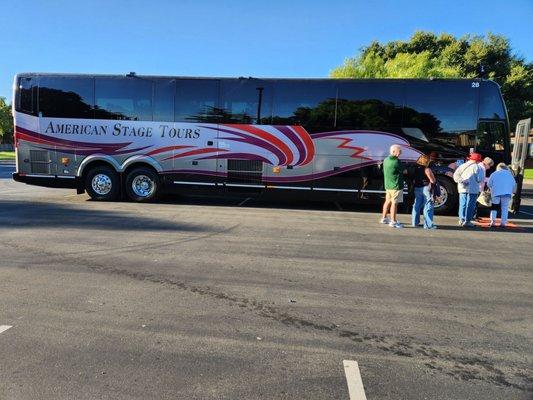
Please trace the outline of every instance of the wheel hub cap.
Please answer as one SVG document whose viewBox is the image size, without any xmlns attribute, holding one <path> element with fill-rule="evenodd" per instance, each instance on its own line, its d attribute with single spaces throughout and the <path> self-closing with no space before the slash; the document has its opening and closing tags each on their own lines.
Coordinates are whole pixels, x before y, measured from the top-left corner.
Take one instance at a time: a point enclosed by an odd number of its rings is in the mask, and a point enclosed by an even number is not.
<svg viewBox="0 0 533 400">
<path fill-rule="evenodd" d="M 440 186 L 441 195 L 435 198 L 434 207 L 435 209 L 441 207 L 446 203 L 448 198 L 448 194 L 445 188 L 441 185 Z"/>
<path fill-rule="evenodd" d="M 153 181 L 148 176 L 144 175 L 138 175 L 133 179 L 132 184 L 132 189 L 135 194 L 140 197 L 149 197 L 153 193 L 155 186 Z"/>
<path fill-rule="evenodd" d="M 93 191 L 99 195 L 104 195 L 108 194 L 111 190 L 112 186 L 112 182 L 110 177 L 104 174 L 98 174 L 93 177 L 91 184 Z"/>
</svg>

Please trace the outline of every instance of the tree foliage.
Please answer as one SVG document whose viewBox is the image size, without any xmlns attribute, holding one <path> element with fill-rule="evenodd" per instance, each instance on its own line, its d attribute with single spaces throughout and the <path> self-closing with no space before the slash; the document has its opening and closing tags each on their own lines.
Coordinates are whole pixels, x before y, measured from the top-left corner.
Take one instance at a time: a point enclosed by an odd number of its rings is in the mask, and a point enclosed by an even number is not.
<svg viewBox="0 0 533 400">
<path fill-rule="evenodd" d="M 340 78 L 471 78 L 480 76 L 480 66 L 484 67 L 483 77 L 496 81 L 501 87 L 508 109 L 512 130 L 519 119 L 533 116 L 533 63 L 526 63 L 523 58 L 513 53 L 509 40 L 502 36 L 489 33 L 486 37 L 468 35 L 458 38 L 445 33 L 439 35 L 429 32 L 418 31 L 407 41 L 393 41 L 382 44 L 376 41 L 363 48 L 356 57 L 346 59 L 343 64 L 332 71 L 330 76 Z"/>
<path fill-rule="evenodd" d="M 0 96 L 0 143 L 13 143 L 13 120 L 11 112 L 11 106 L 7 104 L 6 99 Z"/>
</svg>

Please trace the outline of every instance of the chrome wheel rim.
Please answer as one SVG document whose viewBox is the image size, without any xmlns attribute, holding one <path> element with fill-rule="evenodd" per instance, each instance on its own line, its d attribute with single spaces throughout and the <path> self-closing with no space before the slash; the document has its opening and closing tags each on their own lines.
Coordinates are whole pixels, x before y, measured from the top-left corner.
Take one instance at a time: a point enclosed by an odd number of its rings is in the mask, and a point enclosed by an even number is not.
<svg viewBox="0 0 533 400">
<path fill-rule="evenodd" d="M 146 198 L 152 195 L 155 189 L 155 185 L 153 180 L 149 177 L 145 175 L 138 175 L 133 179 L 132 184 L 132 189 L 135 194 L 140 197 Z"/>
<path fill-rule="evenodd" d="M 96 194 L 101 195 L 106 195 L 111 191 L 112 187 L 112 181 L 110 177 L 104 174 L 96 174 L 92 179 L 91 184 L 92 188 Z"/>
<path fill-rule="evenodd" d="M 439 185 L 440 187 L 441 195 L 435 198 L 434 204 L 434 208 L 436 209 L 441 207 L 447 202 L 448 198 L 448 193 L 446 189 L 441 185 Z"/>
</svg>

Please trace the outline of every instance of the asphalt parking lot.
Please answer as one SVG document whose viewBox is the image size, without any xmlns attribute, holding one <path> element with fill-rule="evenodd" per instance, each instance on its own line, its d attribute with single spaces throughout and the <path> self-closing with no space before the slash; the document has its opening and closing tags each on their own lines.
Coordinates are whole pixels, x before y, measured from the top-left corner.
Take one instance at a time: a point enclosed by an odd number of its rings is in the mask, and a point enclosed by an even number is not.
<svg viewBox="0 0 533 400">
<path fill-rule="evenodd" d="M 520 214 L 513 220 L 519 227 L 506 230 L 460 229 L 454 217 L 436 217 L 440 230 L 394 229 L 379 225 L 377 212 L 371 209 L 341 210 L 330 204 L 288 204 L 197 198 L 177 198 L 154 204 L 98 203 L 72 191 L 28 186 L 10 180 L 11 165 L 0 166 L 0 328 L 0 399 L 349 399 L 343 360 L 357 360 L 367 399 L 531 399 L 533 395 L 532 365 L 533 357 L 533 198 L 530 186 Z"/>
</svg>

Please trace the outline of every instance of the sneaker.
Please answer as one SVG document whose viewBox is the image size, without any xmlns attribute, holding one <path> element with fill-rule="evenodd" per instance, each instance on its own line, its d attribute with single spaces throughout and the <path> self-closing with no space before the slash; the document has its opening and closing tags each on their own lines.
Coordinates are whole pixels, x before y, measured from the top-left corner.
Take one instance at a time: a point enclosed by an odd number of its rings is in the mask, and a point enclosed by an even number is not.
<svg viewBox="0 0 533 400">
<path fill-rule="evenodd" d="M 475 227 L 475 226 L 472 222 L 468 221 L 466 222 L 464 222 L 462 226 L 465 227 L 467 227 L 472 228 L 470 227 Z"/>
<path fill-rule="evenodd" d="M 465 222 L 464 220 L 460 219 L 458 221 L 458 225 L 461 226 L 463 226 Z"/>
<path fill-rule="evenodd" d="M 437 225 L 433 225 L 430 227 L 424 227 L 424 229 L 433 230 L 438 229 Z"/>
<path fill-rule="evenodd" d="M 500 224 L 500 228 L 506 228 L 506 224 Z"/>
<path fill-rule="evenodd" d="M 389 227 L 398 228 L 403 228 L 403 225 L 399 222 L 395 221 L 391 221 L 389 224 Z"/>
<path fill-rule="evenodd" d="M 381 224 L 389 224 L 390 221 L 389 220 L 386 216 L 384 219 L 383 217 L 380 221 Z"/>
</svg>

